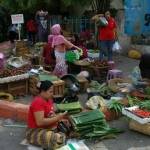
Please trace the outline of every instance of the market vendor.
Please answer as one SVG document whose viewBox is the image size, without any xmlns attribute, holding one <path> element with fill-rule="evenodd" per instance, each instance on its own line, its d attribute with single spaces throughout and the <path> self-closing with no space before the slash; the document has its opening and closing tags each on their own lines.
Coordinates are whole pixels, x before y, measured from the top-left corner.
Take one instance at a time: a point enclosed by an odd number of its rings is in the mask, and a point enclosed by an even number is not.
<svg viewBox="0 0 150 150">
<path fill-rule="evenodd" d="M 58 76 L 60 77 L 66 74 L 67 74 L 67 66 L 65 60 L 65 55 L 66 49 L 69 49 L 74 48 L 78 50 L 79 50 L 81 49 L 70 42 L 62 35 L 61 34 L 61 28 L 59 24 L 56 24 L 51 27 L 51 32 L 52 34 L 48 36 L 48 41 L 52 41 L 52 48 L 54 48 L 54 51 L 56 59 L 56 63 L 53 73 Z"/>
<path fill-rule="evenodd" d="M 52 98 L 53 94 L 53 84 L 49 81 L 41 81 L 39 87 L 40 94 L 36 97 L 34 99 L 30 106 L 29 110 L 28 119 L 28 123 L 27 121 L 28 126 L 26 134 L 26 137 L 29 143 L 35 145 L 43 147 L 41 148 L 51 149 L 55 149 L 65 144 L 65 135 L 62 133 L 57 133 L 56 129 L 58 122 L 62 120 L 66 117 L 67 113 L 66 112 L 64 113 L 55 114 L 54 106 Z"/>
</svg>

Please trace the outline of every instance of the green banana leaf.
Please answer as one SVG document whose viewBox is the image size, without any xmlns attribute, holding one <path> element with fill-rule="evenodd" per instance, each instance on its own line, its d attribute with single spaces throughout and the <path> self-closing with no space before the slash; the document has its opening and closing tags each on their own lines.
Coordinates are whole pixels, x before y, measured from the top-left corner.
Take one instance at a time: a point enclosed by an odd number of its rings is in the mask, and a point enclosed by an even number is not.
<svg viewBox="0 0 150 150">
<path fill-rule="evenodd" d="M 52 82 L 53 81 L 57 81 L 58 79 L 58 77 L 53 75 L 43 74 L 39 74 L 39 79 L 40 81 L 44 81 L 47 80 Z"/>
<path fill-rule="evenodd" d="M 72 102 L 72 103 L 58 104 L 56 104 L 57 109 L 60 111 L 68 111 L 81 110 L 82 108 L 80 103 L 78 102 Z"/>
</svg>

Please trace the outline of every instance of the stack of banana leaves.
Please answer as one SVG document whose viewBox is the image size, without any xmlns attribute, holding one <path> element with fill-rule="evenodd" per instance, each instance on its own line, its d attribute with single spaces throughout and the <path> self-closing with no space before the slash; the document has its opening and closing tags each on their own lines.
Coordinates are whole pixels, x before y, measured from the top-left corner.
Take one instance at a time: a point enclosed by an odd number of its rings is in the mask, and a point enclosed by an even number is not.
<svg viewBox="0 0 150 150">
<path fill-rule="evenodd" d="M 56 107 L 59 112 L 69 111 L 68 112 L 69 114 L 73 114 L 81 112 L 82 108 L 78 100 L 77 102 L 67 103 L 60 104 L 56 104 Z"/>
<path fill-rule="evenodd" d="M 94 110 L 92 111 L 86 112 L 82 112 L 78 114 L 74 115 L 71 115 L 70 118 L 71 121 L 75 131 L 80 137 L 86 139 L 90 138 L 94 139 L 97 138 L 101 139 L 108 138 L 115 138 L 117 133 L 121 133 L 122 131 L 122 130 L 114 128 L 110 128 L 105 119 L 104 118 L 104 114 L 99 110 Z"/>
</svg>

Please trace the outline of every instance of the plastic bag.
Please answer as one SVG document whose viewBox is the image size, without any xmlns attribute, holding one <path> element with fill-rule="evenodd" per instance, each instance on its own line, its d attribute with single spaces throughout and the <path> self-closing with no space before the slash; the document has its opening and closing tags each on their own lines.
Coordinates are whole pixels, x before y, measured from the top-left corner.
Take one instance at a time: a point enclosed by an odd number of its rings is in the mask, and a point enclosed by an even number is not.
<svg viewBox="0 0 150 150">
<path fill-rule="evenodd" d="M 121 52 L 121 48 L 122 49 L 118 41 L 115 41 L 114 45 L 113 43 L 113 48 L 111 49 L 115 52 L 119 52 L 117 53 Z"/>
<path fill-rule="evenodd" d="M 105 17 L 100 17 L 96 24 L 98 25 L 96 26 L 104 27 L 108 25 L 108 22 Z"/>
</svg>

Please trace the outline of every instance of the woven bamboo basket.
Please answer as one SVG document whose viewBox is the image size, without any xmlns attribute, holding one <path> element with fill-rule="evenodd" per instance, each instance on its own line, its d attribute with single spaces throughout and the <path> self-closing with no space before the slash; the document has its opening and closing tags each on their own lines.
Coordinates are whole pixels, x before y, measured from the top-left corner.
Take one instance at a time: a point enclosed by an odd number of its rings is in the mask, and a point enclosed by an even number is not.
<svg viewBox="0 0 150 150">
<path fill-rule="evenodd" d="M 129 123 L 129 128 L 132 130 L 145 134 L 150 136 L 150 123 L 145 124 L 141 124 L 133 120 L 132 119 Z"/>
<path fill-rule="evenodd" d="M 112 91 L 116 93 L 120 91 L 120 86 L 119 88 L 118 83 L 131 83 L 131 80 L 129 79 L 125 79 L 115 78 L 108 81 L 108 86 Z"/>
<path fill-rule="evenodd" d="M 89 67 L 89 71 L 91 75 L 97 78 L 99 79 L 97 80 L 106 81 L 107 75 L 109 68 L 108 66 L 100 67 L 92 65 L 90 66 Z"/>
</svg>

